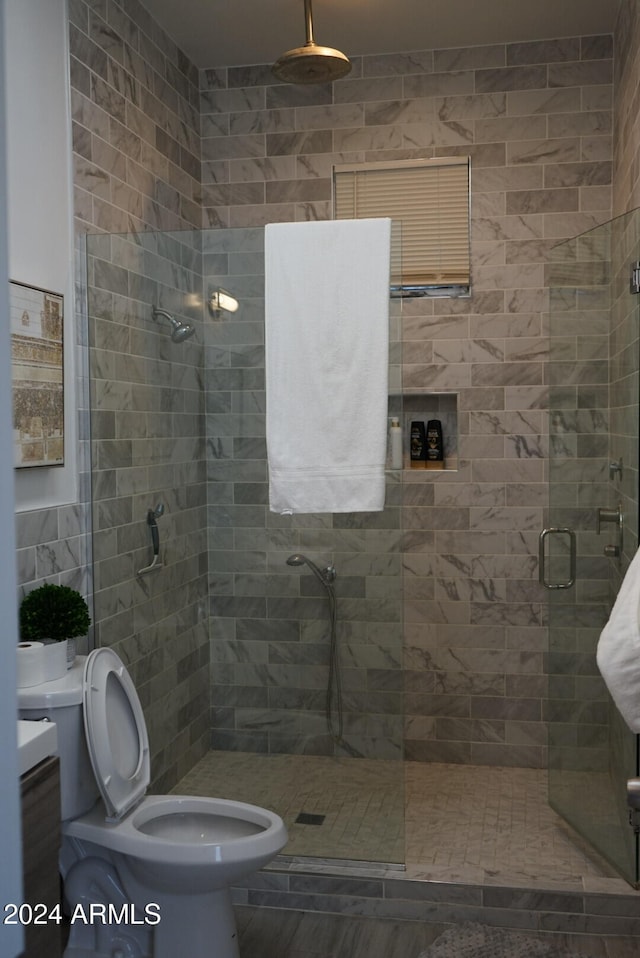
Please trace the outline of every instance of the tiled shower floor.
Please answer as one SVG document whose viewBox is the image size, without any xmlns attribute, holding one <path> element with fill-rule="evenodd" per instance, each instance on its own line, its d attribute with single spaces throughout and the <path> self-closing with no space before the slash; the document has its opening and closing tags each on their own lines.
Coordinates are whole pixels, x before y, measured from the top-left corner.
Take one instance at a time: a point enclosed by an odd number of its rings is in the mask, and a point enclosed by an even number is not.
<svg viewBox="0 0 640 958">
<path fill-rule="evenodd" d="M 208 795 L 248 802 L 275 810 L 285 820 L 290 840 L 283 853 L 287 856 L 392 863 L 406 862 L 407 875 L 423 880 L 521 884 L 606 891 L 625 887 L 604 862 L 583 851 L 573 835 L 547 803 L 546 772 L 532 769 L 481 767 L 292 755 L 272 755 L 211 751 L 176 786 L 173 793 Z M 295 822 L 301 814 L 311 823 Z M 314 816 L 324 816 L 320 825 Z"/>
</svg>

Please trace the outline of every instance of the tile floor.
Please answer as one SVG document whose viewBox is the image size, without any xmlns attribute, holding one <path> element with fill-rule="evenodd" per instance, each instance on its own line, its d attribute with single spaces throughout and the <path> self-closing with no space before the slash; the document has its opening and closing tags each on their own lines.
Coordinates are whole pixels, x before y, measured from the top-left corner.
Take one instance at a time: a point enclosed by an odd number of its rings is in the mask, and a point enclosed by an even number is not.
<svg viewBox="0 0 640 958">
<path fill-rule="evenodd" d="M 526 769 L 492 768 L 327 758 L 310 756 L 269 756 L 245 753 L 211 752 L 175 787 L 174 792 L 229 797 L 273 808 L 284 818 L 291 836 L 278 869 L 303 869 L 306 856 L 323 858 L 314 867 L 319 874 L 391 874 L 392 870 L 364 865 L 368 862 L 397 862 L 406 859 L 405 877 L 420 880 L 597 892 L 628 895 L 631 888 L 605 864 L 580 847 L 574 834 L 547 805 L 546 772 Z M 235 904 L 241 958 L 417 958 L 448 926 L 439 922 L 407 920 L 243 904 Z M 620 936 L 525 931 L 570 952 L 590 958 L 639 958 L 640 939 Z M 325 817 L 322 825 L 295 823 L 301 812 Z M 339 866 L 332 858 L 347 860 Z"/>
<path fill-rule="evenodd" d="M 625 893 L 630 889 L 603 861 L 579 845 L 574 834 L 547 804 L 546 772 L 532 769 L 463 766 L 294 755 L 274 755 L 217 751 L 208 753 L 174 789 L 175 793 L 210 795 L 241 800 L 276 810 L 285 821 L 290 837 L 284 856 L 390 863 L 406 863 L 406 877 L 437 881 L 538 886 L 548 888 Z M 296 823 L 299 814 L 324 817 L 322 824 Z"/>
</svg>

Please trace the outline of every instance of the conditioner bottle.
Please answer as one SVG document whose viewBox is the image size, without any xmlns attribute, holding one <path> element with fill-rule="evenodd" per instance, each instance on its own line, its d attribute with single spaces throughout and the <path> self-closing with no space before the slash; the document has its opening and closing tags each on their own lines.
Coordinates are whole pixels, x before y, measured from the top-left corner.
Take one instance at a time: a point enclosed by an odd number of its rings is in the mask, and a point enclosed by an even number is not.
<svg viewBox="0 0 640 958">
<path fill-rule="evenodd" d="M 403 465 L 402 430 L 398 417 L 392 417 L 390 421 L 389 433 L 390 447 L 390 463 L 392 469 L 401 469 Z"/>
</svg>

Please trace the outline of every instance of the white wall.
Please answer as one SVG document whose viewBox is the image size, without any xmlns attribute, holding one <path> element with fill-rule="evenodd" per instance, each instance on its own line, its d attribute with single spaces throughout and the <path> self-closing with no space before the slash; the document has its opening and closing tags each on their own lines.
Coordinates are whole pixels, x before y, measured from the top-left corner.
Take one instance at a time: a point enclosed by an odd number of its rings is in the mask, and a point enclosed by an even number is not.
<svg viewBox="0 0 640 958">
<path fill-rule="evenodd" d="M 16 469 L 16 508 L 21 511 L 59 505 L 77 501 L 78 489 L 76 454 L 77 421 L 74 367 L 73 256 L 71 141 L 68 70 L 68 41 L 66 0 L 4 0 L 7 42 L 5 46 L 7 128 L 10 132 L 7 151 L 9 245 L 9 276 L 11 280 L 63 294 L 65 311 L 65 465 L 61 467 Z"/>
<path fill-rule="evenodd" d="M 0 610 L 3 626 L 0 648 L 0 798 L 0 847 L 2 851 L 2 867 L 0 871 L 0 907 L 7 903 L 22 901 L 22 889 L 17 749 L 16 744 L 16 661 L 15 648 L 17 641 L 16 584 L 15 564 L 10 559 L 15 554 L 12 449 L 12 432 L 8 295 L 7 238 L 6 234 L 7 208 L 5 159 L 7 138 L 4 100 L 0 96 L 0 487 L 3 491 L 0 501 L 0 537 L 4 558 L 0 580 Z M 5 958 L 12 958 L 22 951 L 23 935 L 21 927 L 0 925 L 0 954 Z M 4 4 L 0 4 L 0 78 L 4 77 Z"/>
</svg>

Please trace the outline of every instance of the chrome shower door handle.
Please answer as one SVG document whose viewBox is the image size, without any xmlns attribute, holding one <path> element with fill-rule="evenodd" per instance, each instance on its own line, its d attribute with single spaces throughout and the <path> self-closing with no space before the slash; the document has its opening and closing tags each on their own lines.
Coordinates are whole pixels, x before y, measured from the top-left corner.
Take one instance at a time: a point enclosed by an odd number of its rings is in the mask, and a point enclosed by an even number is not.
<svg viewBox="0 0 640 958">
<path fill-rule="evenodd" d="M 543 530 L 539 536 L 539 582 L 547 589 L 552 590 L 569 589 L 574 585 L 576 576 L 576 537 L 575 533 L 571 528 L 565 527 L 550 527 Z M 556 583 L 550 582 L 546 576 L 546 563 L 545 544 L 546 538 L 550 535 L 567 535 L 569 538 L 569 579 Z"/>
</svg>

